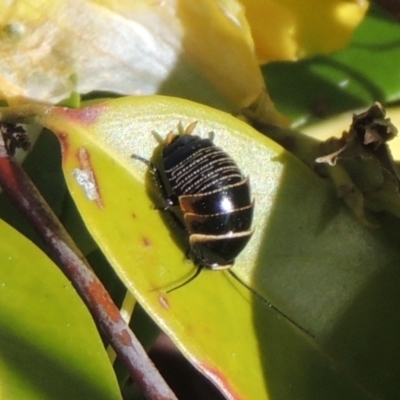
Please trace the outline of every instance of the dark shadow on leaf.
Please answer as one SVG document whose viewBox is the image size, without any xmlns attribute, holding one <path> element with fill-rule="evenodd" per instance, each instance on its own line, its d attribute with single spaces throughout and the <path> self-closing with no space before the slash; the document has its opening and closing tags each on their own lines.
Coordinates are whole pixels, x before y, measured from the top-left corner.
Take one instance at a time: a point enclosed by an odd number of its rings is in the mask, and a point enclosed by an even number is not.
<svg viewBox="0 0 400 400">
<path fill-rule="evenodd" d="M 254 323 L 259 339 L 260 354 L 267 384 L 267 389 L 272 400 L 289 399 L 376 399 L 380 398 L 391 399 L 400 391 L 398 376 L 400 372 L 398 360 L 400 349 L 398 342 L 400 319 L 396 316 L 400 301 L 398 286 L 400 279 L 400 237 L 396 233 L 400 227 L 397 220 L 381 219 L 382 229 L 373 231 L 366 229 L 353 218 L 326 183 L 315 176 L 306 176 L 312 173 L 300 167 L 297 171 L 292 168 L 283 173 L 277 201 L 274 204 L 268 224 L 263 233 L 263 243 L 260 247 L 259 263 L 252 278 L 252 286 L 297 323 L 315 335 L 315 340 L 309 337 L 257 299 L 254 300 Z M 327 203 L 332 208 L 327 212 Z"/>
<path fill-rule="evenodd" d="M 90 371 L 84 371 L 71 360 L 68 362 L 62 357 L 62 353 L 55 351 L 51 354 L 43 351 L 43 345 L 37 345 L 34 339 L 30 341 L 26 330 L 22 332 L 17 329 L 10 329 L 10 324 L 2 325 L 0 332 L 0 350 L 2 362 L 8 366 L 9 370 L 17 373 L 19 380 L 31 388 L 31 394 L 35 393 L 36 397 L 46 399 L 68 398 L 72 399 L 74 398 L 101 399 L 108 400 L 110 392 L 106 393 L 101 386 L 100 381 L 92 376 Z M 23 329 L 21 323 L 14 325 Z M 59 360 L 55 355 L 60 355 Z M 29 327 L 25 327 L 29 332 Z M 10 316 L 11 319 L 16 316 Z"/>
<path fill-rule="evenodd" d="M 328 56 L 317 56 L 294 63 L 286 62 L 270 63 L 262 68 L 270 95 L 279 110 L 287 115 L 291 115 L 296 118 L 298 124 L 308 124 L 339 113 L 368 106 L 375 101 L 386 102 L 398 99 L 399 88 L 397 79 L 389 79 L 398 75 L 400 33 L 398 21 L 388 18 L 388 14 L 372 3 L 367 17 L 354 33 L 353 40 L 347 48 Z"/>
<path fill-rule="evenodd" d="M 381 230 L 374 234 L 374 238 L 382 250 L 382 262 L 376 266 L 376 271 L 352 300 L 351 307 L 347 308 L 339 319 L 334 330 L 324 344 L 324 348 L 349 368 L 359 381 L 365 381 L 377 396 L 377 398 L 388 399 L 397 399 L 400 392 L 400 383 L 398 379 L 400 368 L 398 361 L 400 357 L 400 347 L 398 338 L 400 337 L 400 316 L 397 311 L 400 304 L 400 293 L 399 289 L 400 275 L 400 257 L 398 249 L 400 248 L 400 221 L 384 213 L 379 219 Z M 367 271 L 371 267 L 366 263 L 365 267 Z"/>
<path fill-rule="evenodd" d="M 264 76 L 267 83 L 270 96 L 275 102 L 278 109 L 289 114 L 302 114 L 303 122 L 309 124 L 350 109 L 357 109 L 375 101 L 385 101 L 385 94 L 379 86 L 355 69 L 330 57 L 318 56 L 294 64 L 286 62 L 276 62 L 263 67 Z M 354 85 L 361 86 L 364 90 L 356 95 L 340 85 L 340 81 L 347 81 Z M 326 71 L 323 73 L 337 77 L 330 79 L 321 76 L 315 68 Z M 291 99 L 290 103 L 286 102 L 289 95 Z"/>
</svg>

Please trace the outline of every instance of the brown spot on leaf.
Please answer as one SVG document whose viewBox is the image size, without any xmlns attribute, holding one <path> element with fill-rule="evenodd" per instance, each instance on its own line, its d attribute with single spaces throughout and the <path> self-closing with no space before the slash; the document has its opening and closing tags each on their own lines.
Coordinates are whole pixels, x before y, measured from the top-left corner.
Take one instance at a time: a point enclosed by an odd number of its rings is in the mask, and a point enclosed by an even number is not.
<svg viewBox="0 0 400 400">
<path fill-rule="evenodd" d="M 203 363 L 196 363 L 198 369 L 211 381 L 217 386 L 227 399 L 234 400 L 243 400 L 244 398 L 237 393 L 232 386 L 229 378 L 225 376 L 222 372 Z"/>
<path fill-rule="evenodd" d="M 147 247 L 151 247 L 151 242 L 149 238 L 145 237 L 143 239 L 144 246 Z"/>
<path fill-rule="evenodd" d="M 168 310 L 169 308 L 169 304 L 168 300 L 165 296 L 161 295 L 159 295 L 158 299 L 160 304 L 163 308 Z"/>
<path fill-rule="evenodd" d="M 68 134 L 64 132 L 58 132 L 57 135 L 61 148 L 61 150 L 63 158 L 64 159 L 68 157 L 69 147 Z"/>
<path fill-rule="evenodd" d="M 82 147 L 78 149 L 77 156 L 80 168 L 74 169 L 73 174 L 77 183 L 82 187 L 88 199 L 95 202 L 99 208 L 103 208 L 104 206 L 100 192 L 99 186 L 98 186 L 95 173 L 92 167 L 90 155 L 86 148 Z"/>
<path fill-rule="evenodd" d="M 64 107 L 53 107 L 52 113 L 56 115 L 60 115 L 67 118 L 67 119 L 75 121 L 80 123 L 83 125 L 88 126 L 93 124 L 97 122 L 99 116 L 105 112 L 109 107 L 103 103 L 101 104 L 95 105 L 87 107 L 80 109 L 76 109 Z"/>
</svg>

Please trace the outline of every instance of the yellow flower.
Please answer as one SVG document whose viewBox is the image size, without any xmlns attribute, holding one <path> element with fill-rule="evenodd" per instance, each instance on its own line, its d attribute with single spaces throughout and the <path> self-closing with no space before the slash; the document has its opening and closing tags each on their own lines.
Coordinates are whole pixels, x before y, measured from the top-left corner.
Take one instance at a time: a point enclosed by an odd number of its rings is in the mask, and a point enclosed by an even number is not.
<svg viewBox="0 0 400 400">
<path fill-rule="evenodd" d="M 348 42 L 353 31 L 362 20 L 368 8 L 369 4 L 367 0 L 327 0 L 323 1 L 317 0 L 242 0 L 246 15 L 250 25 L 257 55 L 261 63 L 278 60 L 296 60 L 314 54 L 329 53 L 344 47 Z"/>
<path fill-rule="evenodd" d="M 23 0 L 3 4 L 0 25 L 4 27 L 0 37 L 0 53 L 2 57 L 0 68 L 0 98 L 14 104 L 33 100 L 54 103 L 69 97 L 71 92 L 86 93 L 95 91 L 114 92 L 125 95 L 167 94 L 189 99 L 231 112 L 246 106 L 266 91 L 264 80 L 259 68 L 259 63 L 271 60 L 293 60 L 311 53 L 332 51 L 345 44 L 355 26 L 359 23 L 367 8 L 366 0 L 326 0 L 320 3 L 316 0 L 299 1 L 289 0 L 274 1 L 270 0 L 166 0 L 162 1 L 146 0 L 72 0 L 68 2 L 60 0 L 40 0 L 40 7 L 35 3 Z M 269 121 L 277 122 L 281 121 L 266 93 L 263 99 Z"/>
</svg>

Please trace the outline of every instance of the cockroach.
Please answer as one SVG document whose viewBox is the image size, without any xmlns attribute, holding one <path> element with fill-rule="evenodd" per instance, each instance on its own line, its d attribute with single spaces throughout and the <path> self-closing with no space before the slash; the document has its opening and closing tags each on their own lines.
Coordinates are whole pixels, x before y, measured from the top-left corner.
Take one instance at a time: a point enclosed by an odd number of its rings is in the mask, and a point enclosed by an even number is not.
<svg viewBox="0 0 400 400">
<path fill-rule="evenodd" d="M 191 134 L 196 124 L 192 122 L 181 135 L 168 134 L 162 153 L 164 180 L 161 172 L 149 161 L 137 155 L 132 156 L 145 163 L 153 173 L 165 205 L 162 209 L 167 210 L 174 206 L 179 210 L 180 224 L 188 235 L 190 255 L 199 269 L 206 268 L 213 270 L 230 269 L 233 265 L 235 259 L 247 244 L 253 232 L 252 225 L 254 202 L 251 197 L 249 179 L 245 177 L 233 159 L 225 152 L 214 144 L 210 138 L 203 138 Z"/>
<path fill-rule="evenodd" d="M 186 233 L 189 244 L 189 254 L 197 267 L 193 276 L 183 283 L 166 292 L 169 293 L 184 286 L 197 277 L 204 267 L 213 271 L 227 269 L 233 277 L 254 294 L 305 333 L 310 334 L 244 282 L 231 270 L 236 258 L 249 242 L 253 232 L 252 224 L 255 202 L 251 195 L 249 178 L 244 175 L 235 162 L 226 152 L 213 143 L 213 134 L 209 139 L 192 134 L 197 122 L 193 122 L 180 135 L 170 132 L 167 136 L 162 149 L 162 170 L 158 169 L 152 162 L 138 155 L 131 155 L 136 159 L 145 163 L 153 175 L 165 206 L 156 208 L 171 212 L 174 219 Z"/>
</svg>

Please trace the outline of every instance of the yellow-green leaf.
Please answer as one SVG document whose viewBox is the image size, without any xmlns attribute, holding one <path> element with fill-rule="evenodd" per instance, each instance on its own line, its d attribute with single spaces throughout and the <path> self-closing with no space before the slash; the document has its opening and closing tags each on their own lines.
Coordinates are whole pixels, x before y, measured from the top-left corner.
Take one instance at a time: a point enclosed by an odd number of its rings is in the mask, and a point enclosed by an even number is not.
<svg viewBox="0 0 400 400">
<path fill-rule="evenodd" d="M 112 369 L 95 326 L 85 306 L 76 293 L 71 284 L 51 261 L 41 251 L 22 235 L 0 220 L 0 230 L 2 238 L 0 249 L 0 397 L 7 400 L 18 399 L 30 400 L 57 399 L 120 399 L 121 395 Z"/>
<path fill-rule="evenodd" d="M 388 398 L 399 390 L 397 357 L 400 353 L 398 334 L 399 319 L 395 311 L 400 302 L 399 279 L 398 220 L 380 218 L 381 230 L 371 231 L 361 226 L 337 199 L 333 188 L 283 149 L 231 116 L 184 100 L 160 97 L 107 100 L 80 110 L 43 106 L 3 109 L 3 118 L 35 121 L 49 127 L 59 138 L 63 148 L 63 167 L 68 186 L 89 229 L 123 281 L 153 318 L 171 337 L 188 358 L 230 398 L 271 399 L 361 399 Z M 241 278 L 316 337 L 310 338 L 224 272 L 204 271 L 193 283 L 172 293 L 165 292 L 191 275 L 195 267 L 186 261 L 179 231 L 152 208 L 158 194 L 143 164 L 131 158 L 132 153 L 150 159 L 157 144 L 153 130 L 163 137 L 180 123 L 184 126 L 197 120 L 196 134 L 205 136 L 211 131 L 215 131 L 215 143 L 223 147 L 250 177 L 255 201 L 255 233 L 248 246 L 238 258 L 234 269 Z"/>
</svg>

